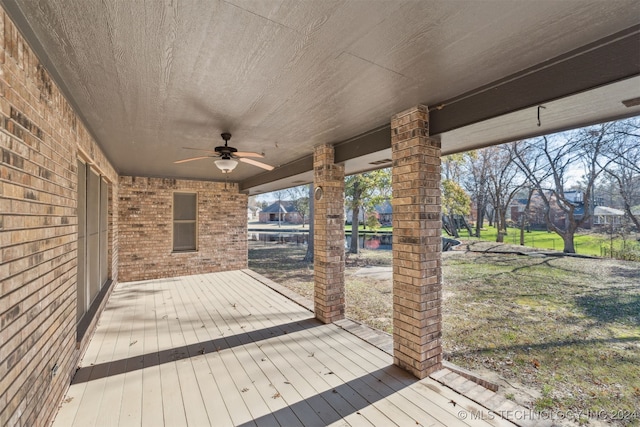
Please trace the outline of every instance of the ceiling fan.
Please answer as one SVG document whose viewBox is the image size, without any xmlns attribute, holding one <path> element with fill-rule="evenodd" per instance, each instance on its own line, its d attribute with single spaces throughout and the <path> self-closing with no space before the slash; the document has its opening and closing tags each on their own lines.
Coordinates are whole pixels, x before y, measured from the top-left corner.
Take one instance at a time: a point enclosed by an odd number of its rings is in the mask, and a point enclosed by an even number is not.
<svg viewBox="0 0 640 427">
<path fill-rule="evenodd" d="M 231 138 L 231 134 L 227 132 L 221 134 L 222 139 L 225 141 L 224 146 L 219 146 L 212 150 L 202 149 L 198 148 L 182 147 L 186 149 L 197 150 L 212 153 L 212 155 L 201 156 L 179 160 L 174 162 L 175 164 L 179 164 L 201 159 L 214 158 L 218 158 L 215 162 L 216 165 L 223 173 L 228 174 L 237 166 L 238 161 L 256 166 L 269 171 L 274 169 L 274 167 L 269 165 L 249 158 L 249 157 L 260 158 L 265 157 L 261 154 L 253 152 L 239 152 L 235 147 L 228 146 L 228 142 Z"/>
</svg>

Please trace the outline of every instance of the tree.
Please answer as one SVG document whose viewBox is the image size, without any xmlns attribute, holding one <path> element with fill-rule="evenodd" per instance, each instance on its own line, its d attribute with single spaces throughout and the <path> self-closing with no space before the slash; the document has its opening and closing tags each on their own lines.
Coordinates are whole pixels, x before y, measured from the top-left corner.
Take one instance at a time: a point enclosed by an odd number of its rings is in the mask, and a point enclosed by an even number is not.
<svg viewBox="0 0 640 427">
<path fill-rule="evenodd" d="M 604 154 L 606 166 L 604 168 L 606 175 L 614 185 L 621 200 L 621 205 L 627 216 L 640 232 L 640 217 L 635 213 L 633 208 L 640 203 L 640 119 L 634 118 L 613 123 L 612 130 L 613 135 L 611 143 Z"/>
<path fill-rule="evenodd" d="M 360 208 L 365 211 L 372 210 L 374 206 L 381 203 L 384 199 L 389 197 L 391 185 L 391 170 L 388 168 L 349 176 L 345 178 L 345 203 L 347 207 L 352 213 L 352 230 L 350 250 L 351 253 L 358 253 L 358 239 L 359 217 Z"/>
<path fill-rule="evenodd" d="M 488 200 L 488 192 L 487 188 L 488 184 L 487 177 L 488 170 L 490 163 L 490 151 L 486 150 L 476 150 L 465 153 L 465 162 L 463 167 L 465 171 L 465 178 L 463 178 L 462 184 L 466 191 L 470 194 L 471 198 L 475 203 L 476 209 L 476 223 L 475 236 L 480 238 L 480 231 L 483 226 Z"/>
<path fill-rule="evenodd" d="M 283 220 L 283 207 L 282 202 L 285 197 L 286 199 L 286 194 L 285 190 L 280 190 L 273 192 L 273 193 L 277 199 L 278 207 L 278 227 L 281 227 L 281 224 Z"/>
<path fill-rule="evenodd" d="M 524 178 L 514 160 L 513 154 L 508 146 L 495 146 L 484 149 L 491 160 L 487 165 L 487 192 L 496 214 L 495 219 L 495 223 L 497 231 L 496 242 L 503 242 L 507 231 L 506 222 L 506 215 L 511 202 L 516 194 L 522 187 Z"/>
<path fill-rule="evenodd" d="M 525 245 L 525 240 L 524 236 L 525 228 L 528 222 L 530 212 L 530 208 L 532 199 L 535 189 L 532 185 L 527 188 L 527 200 L 525 205 L 521 213 L 520 218 L 520 245 L 523 246 Z"/>
<path fill-rule="evenodd" d="M 591 219 L 594 206 L 594 186 L 603 169 L 607 167 L 609 162 L 602 157 L 607 147 L 611 142 L 612 123 L 605 123 L 600 125 L 540 138 L 512 143 L 510 147 L 518 166 L 535 188 L 545 207 L 545 221 L 549 230 L 556 232 L 564 241 L 564 253 L 575 253 L 574 238 L 576 230 Z M 571 169 L 582 169 L 583 177 L 578 187 L 582 196 L 580 201 L 576 201 L 573 194 L 566 191 Z M 560 210 L 565 218 L 564 225 L 550 219 L 554 207 Z"/>
<path fill-rule="evenodd" d="M 252 218 L 255 218 L 256 213 L 258 209 L 260 209 L 259 203 L 257 200 L 257 196 L 253 195 L 248 197 L 248 208 L 251 212 L 252 216 Z"/>
<path fill-rule="evenodd" d="M 291 204 L 294 209 L 301 215 L 302 218 L 303 228 L 305 223 L 305 219 L 309 214 L 309 203 L 308 186 L 296 186 L 298 187 L 293 187 L 287 190 L 288 196 L 291 200 Z"/>
<path fill-rule="evenodd" d="M 442 207 L 443 213 L 443 228 L 450 234 L 457 238 L 459 237 L 458 229 L 459 225 L 455 217 L 457 215 L 466 215 L 470 213 L 470 201 L 466 208 L 462 210 L 466 213 L 460 213 L 456 204 L 458 196 L 464 195 L 468 198 L 461 186 L 461 178 L 463 174 L 463 166 L 465 162 L 465 154 L 451 154 L 443 157 L 441 163 L 441 191 L 443 195 Z"/>
<path fill-rule="evenodd" d="M 452 225 L 452 231 L 455 238 L 459 237 L 458 230 L 455 218 L 456 215 L 468 215 L 470 211 L 470 206 L 471 200 L 469 196 L 458 183 L 451 179 L 446 179 L 441 182 L 442 192 L 442 207 L 443 215 L 448 216 L 449 221 Z"/>
</svg>

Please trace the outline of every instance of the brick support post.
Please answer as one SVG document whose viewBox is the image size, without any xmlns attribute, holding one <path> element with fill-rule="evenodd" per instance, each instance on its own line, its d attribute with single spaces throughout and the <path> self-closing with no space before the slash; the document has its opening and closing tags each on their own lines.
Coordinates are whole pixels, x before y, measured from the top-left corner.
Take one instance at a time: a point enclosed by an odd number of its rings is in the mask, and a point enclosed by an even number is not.
<svg viewBox="0 0 640 427">
<path fill-rule="evenodd" d="M 314 148 L 314 186 L 317 196 L 314 201 L 314 307 L 317 319 L 325 323 L 330 323 L 344 318 L 344 265 L 345 259 L 344 238 L 344 166 L 334 164 L 334 148 L 330 145 L 324 145 Z M 318 192 L 322 193 L 321 198 Z"/>
<path fill-rule="evenodd" d="M 440 142 L 429 138 L 428 123 L 428 109 L 421 105 L 392 116 L 391 125 L 393 177 L 393 319 L 394 363 L 421 379 L 440 369 L 442 360 L 441 331 L 442 316 L 441 311 L 442 292 L 441 287 L 441 241 Z"/>
</svg>

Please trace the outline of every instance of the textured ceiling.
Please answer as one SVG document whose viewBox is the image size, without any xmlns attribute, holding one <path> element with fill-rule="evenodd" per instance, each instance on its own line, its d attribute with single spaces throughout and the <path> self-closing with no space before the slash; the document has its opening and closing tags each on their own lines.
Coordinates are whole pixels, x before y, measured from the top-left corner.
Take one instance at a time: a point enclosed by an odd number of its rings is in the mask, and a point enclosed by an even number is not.
<svg viewBox="0 0 640 427">
<path fill-rule="evenodd" d="M 243 151 L 264 152 L 264 162 L 278 167 L 309 155 L 316 144 L 340 142 L 385 125 L 393 114 L 420 103 L 434 105 L 640 23 L 640 1 L 566 1 L 486 1 L 412 0 L 332 1 L 328 0 L 132 1 L 64 0 L 4 2 L 7 9 L 69 97 L 120 174 L 222 180 L 223 176 L 208 159 L 177 165 L 171 162 L 198 154 L 181 147 L 210 148 L 220 144 L 220 132 L 232 132 L 231 144 Z M 229 178 L 240 182 L 263 172 L 260 168 L 241 163 Z M 443 150 L 456 151 L 456 139 L 443 137 Z M 483 143 L 467 131 L 463 148 Z"/>
</svg>

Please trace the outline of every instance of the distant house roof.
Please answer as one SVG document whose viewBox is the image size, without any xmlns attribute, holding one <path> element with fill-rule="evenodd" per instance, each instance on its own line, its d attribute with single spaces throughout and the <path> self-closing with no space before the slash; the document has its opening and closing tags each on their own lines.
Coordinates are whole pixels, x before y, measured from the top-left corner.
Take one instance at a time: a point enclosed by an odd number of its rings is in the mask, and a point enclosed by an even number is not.
<svg viewBox="0 0 640 427">
<path fill-rule="evenodd" d="M 602 206 L 596 206 L 594 210 L 594 215 L 611 216 L 624 216 L 624 211 L 618 209 Z"/>
<path fill-rule="evenodd" d="M 393 213 L 392 208 L 392 206 L 388 199 L 382 203 L 374 207 L 375 211 L 380 214 L 391 214 Z"/>
<path fill-rule="evenodd" d="M 392 206 L 389 200 L 387 200 L 378 205 L 374 206 L 374 211 L 380 215 L 393 214 Z M 351 221 L 353 213 L 352 209 L 345 209 L 345 214 L 347 221 Z M 360 209 L 360 215 L 364 215 L 363 211 Z"/>
<path fill-rule="evenodd" d="M 277 212 L 287 213 L 296 212 L 296 209 L 291 201 L 281 201 L 279 202 L 275 202 L 262 210 L 261 212 L 266 213 L 279 213 Z"/>
<path fill-rule="evenodd" d="M 579 190 L 566 190 L 568 191 L 564 191 L 564 196 L 566 200 L 572 203 L 577 204 L 583 203 L 583 192 Z"/>
</svg>

